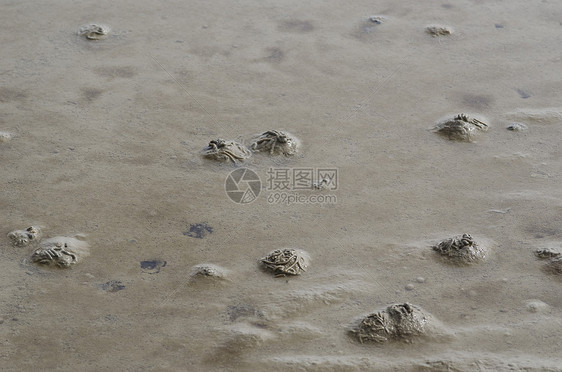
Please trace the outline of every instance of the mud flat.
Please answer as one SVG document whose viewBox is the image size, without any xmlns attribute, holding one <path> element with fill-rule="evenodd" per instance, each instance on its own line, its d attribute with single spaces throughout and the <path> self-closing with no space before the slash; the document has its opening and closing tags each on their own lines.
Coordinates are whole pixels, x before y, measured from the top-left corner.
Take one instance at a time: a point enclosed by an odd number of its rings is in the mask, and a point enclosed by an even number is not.
<svg viewBox="0 0 562 372">
<path fill-rule="evenodd" d="M 560 101 L 560 1 L 477 1 L 428 3 L 410 0 L 371 2 L 312 2 L 204 1 L 152 3 L 146 0 L 90 3 L 53 0 L 48 2 L 4 1 L 0 12 L 4 28 L 0 64 L 0 130 L 14 137 L 0 144 L 0 298 L 0 370 L 104 370 L 237 371 L 318 370 L 325 371 L 562 370 L 559 352 L 562 312 L 559 275 L 542 270 L 553 258 L 537 259 L 532 251 L 560 239 L 562 105 Z M 360 342 L 347 332 L 349 322 L 403 303 L 416 304 L 453 331 L 453 340 L 414 335 L 413 341 Z M 462 268 L 429 246 L 468 232 L 480 247 L 491 247 L 485 260 Z M 276 248 L 304 248 L 314 260 L 304 273 L 279 277 L 257 261 Z M 28 259 L 44 239 L 86 231 L 92 254 L 80 262 L 80 252 L 50 244 L 37 254 L 46 267 Z M 45 223 L 43 238 L 15 248 L 8 232 Z M 80 24 L 107 23 L 113 28 L 103 41 L 77 34 Z M 303 194 L 307 202 L 288 205 L 268 202 L 268 192 Z M 451 122 L 463 112 L 469 117 L 444 136 L 431 131 L 441 118 Z M 314 174 L 316 189 L 296 190 L 296 169 Z M 423 29 L 431 23 L 454 27 L 453 34 L 432 36 Z M 196 264 L 215 264 L 232 271 L 224 279 L 208 266 L 190 275 Z M 282 132 L 303 141 L 295 153 L 284 145 Z M 512 132 L 504 128 L 515 122 L 529 126 L 529 131 Z M 470 122 L 473 117 L 491 126 L 487 132 Z M 291 190 L 278 188 L 284 170 Z M 333 204 L 318 201 L 329 194 L 338 198 Z M 260 140 L 252 152 L 250 136 Z M 208 145 L 209 157 L 201 157 L 201 150 Z M 247 164 L 256 177 L 247 179 Z"/>
</svg>

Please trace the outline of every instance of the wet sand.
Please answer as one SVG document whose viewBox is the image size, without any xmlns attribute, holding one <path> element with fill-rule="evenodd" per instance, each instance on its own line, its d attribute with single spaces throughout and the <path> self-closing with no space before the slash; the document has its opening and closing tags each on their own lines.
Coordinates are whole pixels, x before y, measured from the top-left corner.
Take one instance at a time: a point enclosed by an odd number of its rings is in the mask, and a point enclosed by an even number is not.
<svg viewBox="0 0 562 372">
<path fill-rule="evenodd" d="M 41 369 L 78 370 L 412 370 L 562 370 L 561 276 L 543 271 L 544 262 L 534 256 L 535 249 L 562 246 L 562 153 L 561 58 L 559 53 L 562 5 L 555 2 L 516 2 L 356 2 L 352 4 L 284 2 L 131 2 L 5 2 L 0 6 L 2 57 L 0 61 L 0 255 L 0 341 L 0 369 L 17 371 Z M 413 343 L 361 344 L 347 334 L 355 318 L 393 304 L 407 302 L 420 306 L 441 321 L 450 334 L 442 339 Z M 338 168 L 338 190 L 320 190 L 337 196 L 337 204 L 268 204 L 265 181 L 270 168 Z M 224 138 L 239 141 L 270 129 L 286 130 L 303 141 L 297 156 L 279 157 L 257 154 L 241 164 L 213 162 L 199 155 L 211 139 Z M 13 247 L 7 233 L 42 225 L 43 239 L 84 234 L 91 254 L 68 269 L 41 267 L 28 261 L 36 245 Z M 476 265 L 460 267 L 439 261 L 430 247 L 447 238 L 466 233 L 486 240 L 491 255 Z M 276 278 L 260 269 L 257 260 L 269 251 L 289 247 L 306 250 L 313 260 L 306 272 L 296 277 Z M 462 113 L 483 118 L 490 128 L 470 143 L 450 141 L 431 131 L 440 120 Z M 225 191 L 225 178 L 241 165 L 254 170 L 264 183 L 263 194 L 247 206 L 230 201 Z M 108 24 L 112 31 L 105 40 L 88 40 L 77 34 L 80 26 L 91 23 Z M 191 276 L 194 265 L 213 264 L 228 270 L 227 280 Z M 445 25 L 455 32 L 433 38 L 424 29 L 429 25 Z M 527 125 L 525 132 L 506 130 L 514 121 Z M 161 262 L 159 270 L 147 269 L 146 262 Z M 379 24 L 368 19 L 373 16 L 385 16 Z"/>
</svg>

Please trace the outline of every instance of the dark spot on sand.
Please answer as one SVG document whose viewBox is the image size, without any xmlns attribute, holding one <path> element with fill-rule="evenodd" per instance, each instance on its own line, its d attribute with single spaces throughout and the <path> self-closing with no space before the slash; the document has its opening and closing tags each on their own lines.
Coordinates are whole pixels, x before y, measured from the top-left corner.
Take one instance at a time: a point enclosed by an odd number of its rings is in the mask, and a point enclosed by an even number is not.
<svg viewBox="0 0 562 372">
<path fill-rule="evenodd" d="M 291 32 L 302 33 L 306 33 L 310 32 L 314 30 L 314 26 L 312 22 L 307 20 L 287 20 L 289 21 L 284 21 L 279 24 L 278 28 L 280 31 Z"/>
<path fill-rule="evenodd" d="M 149 274 L 154 274 L 160 272 L 161 268 L 165 267 L 167 263 L 166 261 L 155 259 L 157 260 L 151 260 L 141 261 L 140 264 L 142 271 Z"/>
<path fill-rule="evenodd" d="M 497 29 L 501 29 L 505 27 L 501 24 L 495 24 L 495 28 Z"/>
<path fill-rule="evenodd" d="M 547 273 L 549 274 L 558 275 L 562 275 L 562 258 L 558 257 L 556 257 L 551 259 L 543 266 L 542 270 Z"/>
<path fill-rule="evenodd" d="M 104 291 L 111 292 L 116 292 L 125 289 L 125 285 L 120 281 L 114 280 L 112 280 L 98 286 Z"/>
<path fill-rule="evenodd" d="M 528 127 L 527 125 L 522 123 L 514 122 L 515 123 L 511 123 L 507 128 L 508 130 L 513 131 L 524 131 L 528 129 Z"/>
<path fill-rule="evenodd" d="M 467 106 L 475 109 L 479 109 L 479 110 L 488 108 L 492 105 L 494 101 L 493 97 L 488 95 L 468 94 L 464 94 L 462 97 L 462 103 Z"/>
<path fill-rule="evenodd" d="M 98 98 L 103 92 L 103 90 L 95 88 L 81 88 L 81 91 L 83 96 L 86 100 L 90 102 Z"/>
<path fill-rule="evenodd" d="M 284 60 L 285 56 L 284 52 L 280 49 L 275 47 L 273 48 L 268 48 L 267 51 L 270 54 L 264 59 L 267 61 L 271 63 L 280 63 Z"/>
<path fill-rule="evenodd" d="M 94 70 L 97 74 L 103 77 L 112 78 L 130 78 L 134 77 L 137 73 L 133 66 L 115 66 L 111 67 L 99 67 Z"/>
<path fill-rule="evenodd" d="M 190 231 L 183 232 L 183 236 L 184 235 L 195 238 L 201 239 L 207 235 L 212 233 L 214 229 L 205 222 L 202 223 L 192 224 L 191 223 L 189 230 Z"/>
<path fill-rule="evenodd" d="M 550 238 L 555 237 L 562 237 L 562 232 L 558 229 L 545 226 L 531 226 L 527 228 L 526 229 L 527 232 L 533 234 L 534 238 L 541 239 L 546 237 Z"/>
<path fill-rule="evenodd" d="M 450 9 L 453 8 L 453 5 L 448 3 L 443 3 L 445 4 L 441 4 L 441 8 L 442 7 L 446 9 Z"/>
<path fill-rule="evenodd" d="M 518 94 L 519 94 L 521 98 L 526 99 L 532 96 L 528 93 L 518 88 L 516 90 Z"/>
<path fill-rule="evenodd" d="M 237 319 L 242 317 L 247 318 L 263 318 L 263 313 L 259 310 L 248 304 L 240 304 L 238 305 L 231 305 L 227 307 L 227 313 L 229 317 L 230 321 L 236 321 Z"/>
<path fill-rule="evenodd" d="M 27 98 L 28 94 L 24 91 L 20 89 L 16 88 L 6 87 L 0 87 L 0 101 L 1 103 L 14 101 L 20 101 L 26 98 Z"/>
</svg>

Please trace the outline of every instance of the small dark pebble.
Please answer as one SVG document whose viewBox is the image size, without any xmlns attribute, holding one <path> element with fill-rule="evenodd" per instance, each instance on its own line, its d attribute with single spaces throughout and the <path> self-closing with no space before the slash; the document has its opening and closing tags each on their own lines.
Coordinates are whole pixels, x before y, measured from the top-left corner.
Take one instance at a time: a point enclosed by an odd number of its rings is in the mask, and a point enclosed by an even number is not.
<svg viewBox="0 0 562 372">
<path fill-rule="evenodd" d="M 515 123 L 510 124 L 507 128 L 508 130 L 513 131 L 523 131 L 528 129 L 527 125 L 520 123 L 515 122 Z"/>
<path fill-rule="evenodd" d="M 125 285 L 120 281 L 114 280 L 112 280 L 100 285 L 100 288 L 106 291 L 111 292 L 116 292 L 125 289 Z"/>
<path fill-rule="evenodd" d="M 501 24 L 495 24 L 495 28 L 500 29 L 504 28 L 505 27 Z"/>
<path fill-rule="evenodd" d="M 532 96 L 528 93 L 518 88 L 517 90 L 516 88 L 516 90 L 522 99 L 526 99 Z"/>
<path fill-rule="evenodd" d="M 184 232 L 183 235 L 184 235 L 195 238 L 201 239 L 207 235 L 212 233 L 214 229 L 205 222 L 202 223 L 192 224 L 191 223 L 189 230 L 189 231 Z"/>
<path fill-rule="evenodd" d="M 142 271 L 149 274 L 154 274 L 160 272 L 161 268 L 165 267 L 167 263 L 166 261 L 160 260 L 148 260 L 144 261 L 141 261 L 140 264 Z"/>
</svg>

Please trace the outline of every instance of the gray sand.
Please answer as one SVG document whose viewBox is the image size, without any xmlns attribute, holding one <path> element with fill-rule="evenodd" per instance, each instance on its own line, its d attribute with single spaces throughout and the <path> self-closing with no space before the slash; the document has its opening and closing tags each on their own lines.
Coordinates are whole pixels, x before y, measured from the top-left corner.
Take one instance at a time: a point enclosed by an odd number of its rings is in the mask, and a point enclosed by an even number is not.
<svg viewBox="0 0 562 372">
<path fill-rule="evenodd" d="M 0 132 L 11 134 L 0 139 L 0 283 L 0 370 L 9 370 L 171 370 L 462 370 L 562 370 L 560 276 L 546 272 L 533 250 L 562 242 L 561 218 L 562 130 L 560 32 L 561 2 L 455 2 L 381 1 L 328 2 L 276 1 L 153 2 L 124 0 L 115 3 L 54 1 L 4 1 L 0 7 L 2 57 L 0 61 Z M 454 330 L 454 338 L 445 342 L 369 345 L 351 341 L 345 330 L 350 319 L 395 303 L 415 303 Z M 34 225 L 48 227 L 43 237 L 87 233 L 91 254 L 85 260 L 61 271 L 27 263 L 35 246 L 13 247 L 7 233 Z M 303 141 L 302 151 L 292 157 L 257 155 L 242 163 L 208 161 L 199 154 L 211 139 L 227 138 L 238 142 L 270 128 L 281 128 Z M 268 169 L 337 169 L 337 188 L 329 182 L 320 190 L 298 190 L 303 197 L 337 196 L 337 203 L 280 202 L 282 193 L 269 200 Z M 459 267 L 436 261 L 431 244 L 466 231 L 495 242 L 492 255 L 477 265 Z M 305 275 L 277 279 L 261 271 L 255 260 L 277 247 L 301 247 L 315 259 Z M 447 141 L 429 130 L 437 119 L 465 112 L 488 118 L 491 128 L 474 142 Z M 261 194 L 250 204 L 232 202 L 225 191 L 226 175 L 246 165 L 261 177 Z M 191 267 L 207 261 L 231 271 L 226 281 L 204 280 L 190 283 Z M 76 32 L 82 25 L 98 22 L 112 26 L 104 40 L 89 40 Z M 452 25 L 454 33 L 433 38 L 424 28 L 432 24 Z M 155 259 L 168 264 L 150 275 L 138 263 Z M 528 131 L 515 132 L 504 129 L 515 121 L 527 125 Z M 254 310 L 232 318 L 232 305 Z M 192 226 L 209 226 L 205 233 L 186 234 Z M 371 15 L 385 15 L 380 25 L 368 19 Z"/>
</svg>

